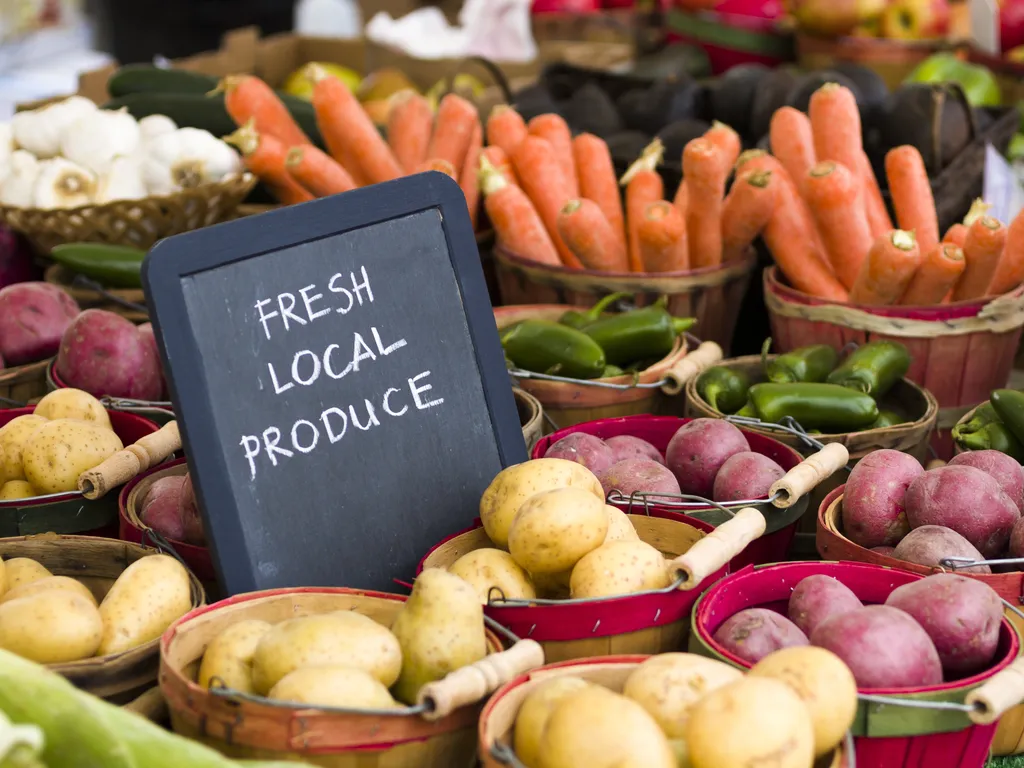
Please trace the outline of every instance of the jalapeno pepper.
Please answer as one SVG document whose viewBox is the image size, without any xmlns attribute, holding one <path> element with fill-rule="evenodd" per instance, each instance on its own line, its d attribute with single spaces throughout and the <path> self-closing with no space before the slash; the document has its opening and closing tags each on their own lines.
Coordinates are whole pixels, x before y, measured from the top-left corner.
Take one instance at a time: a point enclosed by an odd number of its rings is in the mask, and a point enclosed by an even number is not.
<svg viewBox="0 0 1024 768">
<path fill-rule="evenodd" d="M 747 401 L 747 393 L 750 387 L 750 378 L 745 372 L 722 366 L 714 366 L 703 372 L 697 380 L 696 385 L 697 393 L 713 408 L 722 413 L 731 414 L 742 408 Z"/>
<path fill-rule="evenodd" d="M 584 332 L 603 349 L 609 364 L 625 366 L 634 361 L 650 358 L 661 359 L 671 351 L 677 337 L 695 324 L 695 318 L 675 318 L 666 311 L 664 298 L 653 305 L 600 319 L 584 328 Z"/>
<path fill-rule="evenodd" d="M 606 366 L 600 377 L 601 378 L 610 378 L 624 375 L 625 371 L 620 367 L 613 365 L 606 365 Z"/>
<path fill-rule="evenodd" d="M 983 430 L 988 424 L 1001 421 L 991 401 L 987 401 L 976 408 L 971 418 L 966 422 L 954 426 L 952 430 L 952 435 L 954 439 Z"/>
<path fill-rule="evenodd" d="M 588 325 L 597 321 L 608 308 L 618 301 L 631 297 L 633 294 L 626 292 L 618 292 L 604 297 L 586 311 L 570 310 L 564 313 L 559 319 L 559 323 L 581 330 Z"/>
<path fill-rule="evenodd" d="M 751 387 L 749 393 L 756 412 L 763 421 L 777 423 L 787 416 L 793 417 L 805 430 L 818 429 L 827 431 L 842 432 L 861 430 L 873 424 L 879 415 L 877 404 L 871 396 L 838 385 L 823 383 L 760 383 Z"/>
<path fill-rule="evenodd" d="M 870 395 L 876 399 L 884 396 L 892 386 L 908 372 L 911 360 L 909 352 L 905 346 L 897 342 L 885 340 L 866 344 L 853 351 L 826 379 L 827 383 L 840 385 Z"/>
<path fill-rule="evenodd" d="M 147 252 L 132 247 L 95 243 L 69 243 L 55 246 L 49 255 L 53 260 L 72 271 L 97 281 L 106 287 L 119 288 L 141 288 L 141 264 Z"/>
<path fill-rule="evenodd" d="M 507 357 L 513 361 L 517 367 L 530 371 L 581 379 L 592 379 L 600 376 L 606 367 L 605 354 L 595 341 L 580 331 L 552 321 L 532 319 L 519 323 L 502 334 L 501 340 Z"/>
<path fill-rule="evenodd" d="M 1015 390 L 1001 389 L 992 392 L 990 401 L 1003 424 L 1018 440 L 1024 442 L 1024 393 Z"/>
<path fill-rule="evenodd" d="M 745 405 L 733 415 L 748 418 L 759 418 L 758 414 L 752 402 L 748 399 Z"/>
<path fill-rule="evenodd" d="M 1002 422 L 993 421 L 986 424 L 979 430 L 957 436 L 956 441 L 959 446 L 967 450 L 997 450 L 1015 459 L 1020 463 L 1024 463 L 1024 445 Z"/>
<path fill-rule="evenodd" d="M 775 383 L 810 382 L 824 382 L 826 378 L 834 369 L 838 361 L 838 354 L 831 346 L 822 344 L 802 347 L 780 355 L 773 360 L 767 361 L 767 353 L 771 340 L 767 339 L 763 348 L 764 370 L 769 381 Z"/>
<path fill-rule="evenodd" d="M 870 429 L 875 429 L 894 426 L 905 422 L 906 420 L 899 414 L 890 410 L 882 410 L 874 423 L 870 427 Z"/>
</svg>

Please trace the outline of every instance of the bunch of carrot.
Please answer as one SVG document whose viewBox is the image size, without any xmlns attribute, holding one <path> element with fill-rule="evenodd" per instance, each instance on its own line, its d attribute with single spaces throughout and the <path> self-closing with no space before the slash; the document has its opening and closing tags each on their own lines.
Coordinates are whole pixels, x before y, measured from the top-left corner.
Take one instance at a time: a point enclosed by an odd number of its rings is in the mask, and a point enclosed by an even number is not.
<svg viewBox="0 0 1024 768">
<path fill-rule="evenodd" d="M 252 76 L 229 77 L 222 85 L 226 109 L 240 129 L 224 139 L 239 149 L 248 168 L 262 180 L 282 203 L 291 204 L 325 196 L 427 170 L 440 170 L 455 179 L 463 189 L 474 225 L 479 206 L 478 161 L 482 143 L 482 128 L 476 106 L 454 93 L 443 97 L 435 115 L 427 99 L 412 91 L 403 91 L 393 96 L 389 109 L 386 139 L 382 136 L 361 104 L 345 85 L 313 63 L 307 72 L 315 85 L 312 98 L 318 126 L 328 151 L 324 152 L 314 146 L 273 90 L 262 79 Z"/>
<path fill-rule="evenodd" d="M 1024 215 L 1019 216 L 1007 227 L 985 213 L 985 205 L 977 202 L 962 224 L 956 224 L 940 238 L 936 209 L 927 173 L 919 151 L 913 146 L 898 146 L 887 153 L 884 166 L 897 222 L 891 220 L 873 170 L 863 149 L 860 116 L 853 93 L 842 85 L 826 84 L 813 94 L 807 115 L 787 106 L 774 113 L 770 129 L 771 155 L 753 149 L 739 156 L 733 190 L 758 174 L 770 174 L 775 206 L 760 232 L 778 265 L 795 289 L 833 301 L 867 305 L 927 305 L 976 299 L 1004 293 L 1024 282 Z"/>
<path fill-rule="evenodd" d="M 718 123 L 688 147 L 683 159 L 688 180 L 671 200 L 665 199 L 664 183 L 656 170 L 664 149 L 656 139 L 620 179 L 626 195 L 621 194 L 608 147 L 602 139 L 588 133 L 573 137 L 566 122 L 556 114 L 543 114 L 526 123 L 514 109 L 504 105 L 494 108 L 487 121 L 488 146 L 482 152 L 480 178 L 486 209 L 500 244 L 514 253 L 540 263 L 600 271 L 658 273 L 713 267 L 741 255 L 758 232 L 743 214 L 749 207 L 747 191 L 737 192 L 735 201 L 725 197 L 725 183 L 740 151 L 740 138 L 729 126 Z M 751 181 L 751 188 L 764 187 L 764 177 Z"/>
</svg>

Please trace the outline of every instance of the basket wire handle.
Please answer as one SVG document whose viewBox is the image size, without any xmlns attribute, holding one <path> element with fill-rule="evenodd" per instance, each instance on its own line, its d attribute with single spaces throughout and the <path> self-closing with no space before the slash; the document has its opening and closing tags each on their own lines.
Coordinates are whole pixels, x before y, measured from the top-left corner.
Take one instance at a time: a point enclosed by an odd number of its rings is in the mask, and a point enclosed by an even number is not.
<svg viewBox="0 0 1024 768">
<path fill-rule="evenodd" d="M 148 310 L 146 306 L 125 300 L 119 297 L 107 290 L 100 284 L 82 275 L 78 274 L 74 278 L 71 286 L 85 288 L 94 291 L 98 293 L 110 302 L 129 310 L 148 315 Z"/>
<path fill-rule="evenodd" d="M 696 542 L 688 551 L 672 560 L 670 566 L 683 580 L 680 589 L 692 590 L 745 549 L 747 545 L 765 533 L 766 529 L 766 521 L 764 515 L 754 507 L 747 507 L 738 511 L 733 518 L 716 527 L 714 531 Z"/>
<path fill-rule="evenodd" d="M 841 443 L 830 443 L 805 459 L 770 487 L 769 494 L 774 497 L 773 504 L 780 508 L 788 508 L 834 473 L 846 466 L 849 460 L 849 452 Z"/>
<path fill-rule="evenodd" d="M 78 479 L 78 488 L 87 499 L 99 499 L 111 490 L 131 480 L 138 474 L 154 466 L 182 448 L 180 432 L 176 421 L 170 421 L 156 432 L 149 434 L 114 454 L 96 467 L 81 474 Z"/>
<path fill-rule="evenodd" d="M 716 343 L 711 341 L 704 341 L 692 352 L 685 355 L 668 369 L 665 374 L 665 382 L 660 389 L 667 395 L 674 396 L 679 394 L 690 380 L 723 359 L 724 353 L 721 347 Z"/>
</svg>

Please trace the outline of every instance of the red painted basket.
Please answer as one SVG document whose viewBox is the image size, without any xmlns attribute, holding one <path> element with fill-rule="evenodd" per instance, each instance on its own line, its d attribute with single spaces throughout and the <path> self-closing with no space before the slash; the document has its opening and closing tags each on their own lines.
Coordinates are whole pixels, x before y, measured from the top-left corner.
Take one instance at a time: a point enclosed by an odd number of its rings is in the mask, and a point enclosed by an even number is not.
<svg viewBox="0 0 1024 768">
<path fill-rule="evenodd" d="M 102 400 L 109 410 L 117 410 L 136 414 L 149 419 L 162 426 L 175 418 L 171 403 L 167 401 L 145 401 L 103 396 Z M 53 391 L 57 389 L 72 388 L 62 380 L 56 370 L 56 360 L 46 366 L 46 391 Z"/>
<path fill-rule="evenodd" d="M 862 695 L 885 697 L 886 703 L 861 701 L 853 729 L 858 763 L 873 768 L 908 768 L 915 765 L 931 768 L 982 768 L 988 758 L 1000 712 L 983 725 L 973 721 L 964 710 L 927 707 L 926 701 L 964 705 L 969 695 L 1016 662 L 1020 649 L 1020 634 L 1007 619 L 1003 619 L 996 661 L 989 670 L 971 677 L 939 685 L 910 689 L 872 689 L 858 691 Z M 807 576 L 818 574 L 830 576 L 845 584 L 866 604 L 882 604 L 896 587 L 924 578 L 918 574 L 866 564 L 839 562 L 796 562 L 745 568 L 716 584 L 701 597 L 694 610 L 690 650 L 746 669 L 752 665 L 726 651 L 712 636 L 725 621 L 743 609 L 758 607 L 773 609 L 784 614 L 792 588 Z M 1016 665 L 1008 674 L 1022 679 Z M 1020 690 L 1017 702 L 1024 697 L 1024 686 Z M 996 683 L 1002 687 L 1005 676 Z M 902 706 L 895 701 L 910 702 Z"/>
</svg>

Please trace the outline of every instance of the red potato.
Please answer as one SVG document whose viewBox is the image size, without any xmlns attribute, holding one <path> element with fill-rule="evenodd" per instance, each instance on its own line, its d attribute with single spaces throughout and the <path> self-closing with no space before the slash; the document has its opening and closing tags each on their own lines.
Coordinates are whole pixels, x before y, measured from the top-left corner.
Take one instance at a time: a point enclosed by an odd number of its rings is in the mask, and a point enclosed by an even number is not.
<svg viewBox="0 0 1024 768">
<path fill-rule="evenodd" d="M 885 604 L 906 612 L 924 629 L 936 648 L 947 680 L 965 677 L 978 673 L 990 666 L 996 653 L 1003 614 L 1003 604 L 998 594 L 990 587 L 979 580 L 944 572 L 901 586 L 891 593 Z"/>
<path fill-rule="evenodd" d="M 583 432 L 574 432 L 551 445 L 545 453 L 543 458 L 557 458 L 576 462 L 588 468 L 593 474 L 598 474 L 610 468 L 616 461 L 615 453 L 604 441 L 597 437 Z"/>
<path fill-rule="evenodd" d="M 1014 459 L 998 450 L 982 450 L 966 452 L 955 456 L 947 463 L 951 466 L 967 465 L 978 469 L 994 478 L 1005 494 L 1017 505 L 1018 509 L 1024 512 L 1024 468 Z"/>
<path fill-rule="evenodd" d="M 862 602 L 848 587 L 833 577 L 817 574 L 802 579 L 792 591 L 788 605 L 788 614 L 791 621 L 806 635 L 810 636 L 818 625 L 829 618 L 863 607 Z"/>
<path fill-rule="evenodd" d="M 605 443 L 615 452 L 616 462 L 631 458 L 647 458 L 664 465 L 665 460 L 660 451 L 647 441 L 637 437 L 628 435 L 606 438 Z"/>
<path fill-rule="evenodd" d="M 179 506 L 185 477 L 181 476 L 161 478 L 153 482 L 142 503 L 140 519 L 143 523 L 167 539 L 175 541 L 185 541 L 186 534 Z"/>
<path fill-rule="evenodd" d="M 893 558 L 930 567 L 943 567 L 940 562 L 945 558 L 964 558 L 976 561 L 984 559 L 981 554 L 967 539 L 948 527 L 933 525 L 927 525 L 912 530 L 895 548 L 892 553 Z M 991 574 L 991 568 L 986 565 L 969 567 L 962 570 L 973 574 Z"/>
<path fill-rule="evenodd" d="M 811 637 L 811 644 L 833 652 L 843 660 L 853 673 L 858 689 L 880 689 L 915 687 L 934 685 L 942 682 L 942 666 L 935 645 L 921 626 L 906 612 L 887 605 L 871 605 L 838 615 L 826 620 L 817 626 Z"/>
<path fill-rule="evenodd" d="M 906 495 L 907 518 L 912 528 L 928 525 L 946 526 L 963 536 L 986 558 L 999 557 L 1007 548 L 1011 530 L 1022 515 L 1016 504 L 1004 493 L 995 479 L 976 467 L 960 465 L 947 465 L 926 472 L 911 482 Z"/>
<path fill-rule="evenodd" d="M 161 382 L 161 398 L 166 398 L 168 391 L 166 384 L 166 378 L 163 371 L 156 340 L 154 330 L 151 323 L 146 323 L 138 326 L 138 333 L 147 346 L 151 347 L 153 355 L 156 360 Z"/>
<path fill-rule="evenodd" d="M 722 465 L 714 479 L 712 499 L 716 501 L 731 501 L 764 499 L 768 497 L 770 486 L 785 475 L 785 470 L 770 458 L 755 452 L 745 451 L 730 456 Z"/>
<path fill-rule="evenodd" d="M 715 477 L 728 459 L 738 453 L 751 451 L 743 432 L 729 422 L 718 419 L 699 418 L 692 421 L 681 427 L 671 439 L 665 454 L 666 464 L 678 481 L 682 493 L 709 498 L 713 495 Z"/>
<path fill-rule="evenodd" d="M 197 546 L 204 546 L 206 542 L 202 521 L 199 513 L 190 472 L 185 474 L 179 501 L 179 515 L 182 521 L 185 536 L 184 541 Z"/>
<path fill-rule="evenodd" d="M 894 556 L 895 551 L 895 547 L 891 546 L 880 546 L 876 547 L 873 547 L 869 550 L 883 555 L 890 556 Z"/>
<path fill-rule="evenodd" d="M 1012 529 L 1009 545 L 1009 555 L 1013 558 L 1024 558 L 1024 517 L 1022 520 L 1017 522 Z"/>
<path fill-rule="evenodd" d="M 905 502 L 906 492 L 912 481 L 923 474 L 924 470 L 919 461 L 912 456 L 895 450 L 886 449 L 871 452 L 855 465 L 845 487 L 841 511 L 844 534 L 852 541 L 865 548 L 880 546 L 895 546 L 909 530 Z"/>
<path fill-rule="evenodd" d="M 90 309 L 81 313 L 68 327 L 62 339 L 56 362 L 56 371 L 66 384 L 84 390 L 97 397 L 105 395 L 152 401 L 159 399 L 163 388 L 158 359 L 153 348 L 149 346 L 132 323 L 119 315 L 104 310 Z"/>
<path fill-rule="evenodd" d="M 40 282 L 28 282 L 8 286 L 0 290 L 0 353 L 7 365 L 16 366 L 48 358 L 56 354 L 60 346 L 62 336 L 67 328 L 80 312 L 78 305 L 69 295 L 56 286 Z"/>
<path fill-rule="evenodd" d="M 743 610 L 727 619 L 713 635 L 713 639 L 729 652 L 753 665 L 766 656 L 782 648 L 808 645 L 808 639 L 794 623 L 780 614 L 768 609 L 752 608 Z"/>
<path fill-rule="evenodd" d="M 637 492 L 671 494 L 681 494 L 676 477 L 662 464 L 647 458 L 633 458 L 618 462 L 598 475 L 606 496 L 614 488 L 627 497 Z"/>
</svg>

